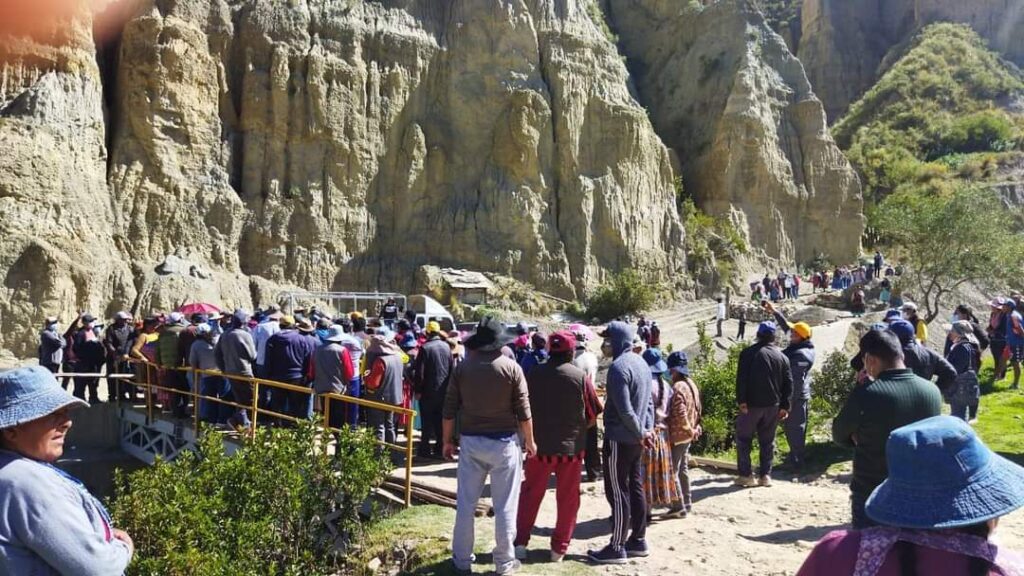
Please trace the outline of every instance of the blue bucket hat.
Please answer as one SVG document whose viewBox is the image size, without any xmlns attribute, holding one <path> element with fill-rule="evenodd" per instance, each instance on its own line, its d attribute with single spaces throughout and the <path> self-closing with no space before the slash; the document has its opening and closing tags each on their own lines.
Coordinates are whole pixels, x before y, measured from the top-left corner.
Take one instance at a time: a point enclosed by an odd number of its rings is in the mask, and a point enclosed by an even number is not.
<svg viewBox="0 0 1024 576">
<path fill-rule="evenodd" d="M 683 351 L 675 351 L 668 356 L 667 365 L 670 370 L 684 376 L 691 376 L 688 367 L 688 355 Z"/>
<path fill-rule="evenodd" d="M 885 322 L 889 322 L 898 319 L 902 319 L 902 312 L 898 309 L 889 309 L 886 313 L 884 319 Z"/>
<path fill-rule="evenodd" d="M 73 396 L 61 388 L 52 373 L 40 365 L 0 372 L 0 429 L 10 428 L 51 414 L 65 407 L 89 406 L 87 403 Z"/>
<path fill-rule="evenodd" d="M 866 504 L 867 515 L 874 521 L 890 526 L 915 529 L 944 529 L 973 525 L 1006 515 L 1024 505 L 1024 469 L 993 452 L 980 441 L 971 427 L 961 420 L 950 416 L 935 416 L 895 430 L 890 434 L 886 448 L 889 477 L 873 491 Z"/>
<path fill-rule="evenodd" d="M 772 321 L 766 321 L 759 324 L 757 332 L 758 335 L 772 335 L 776 334 L 777 330 L 777 325 Z"/>
<path fill-rule="evenodd" d="M 642 356 L 650 368 L 652 374 L 662 374 L 668 371 L 668 367 L 662 356 L 662 354 L 660 350 L 656 348 L 649 348 L 643 351 Z"/>
</svg>

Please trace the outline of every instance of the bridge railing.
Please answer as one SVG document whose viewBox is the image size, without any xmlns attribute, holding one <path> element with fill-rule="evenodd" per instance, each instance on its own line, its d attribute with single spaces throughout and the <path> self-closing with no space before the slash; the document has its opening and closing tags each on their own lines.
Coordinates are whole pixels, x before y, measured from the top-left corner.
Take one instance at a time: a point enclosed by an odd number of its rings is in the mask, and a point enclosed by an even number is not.
<svg viewBox="0 0 1024 576">
<path fill-rule="evenodd" d="M 292 422 L 298 422 L 305 419 L 259 406 L 260 390 L 273 389 L 310 395 L 311 402 L 320 397 L 321 413 L 316 419 L 327 432 L 340 432 L 339 428 L 330 426 L 330 409 L 334 402 L 388 412 L 398 416 L 406 416 L 404 445 L 395 444 L 374 438 L 375 443 L 395 452 L 404 454 L 405 481 L 404 500 L 406 507 L 411 506 L 412 493 L 413 423 L 417 412 L 412 409 L 335 393 L 317 394 L 310 386 L 300 386 L 262 378 L 230 374 L 215 370 L 206 370 L 188 367 L 165 368 L 147 360 L 131 359 L 130 363 L 136 367 L 136 374 L 132 384 L 143 391 L 147 421 L 154 421 L 154 411 L 159 409 L 154 397 L 157 391 L 186 396 L 191 399 L 193 407 L 193 425 L 195 432 L 199 430 L 199 411 L 200 401 L 209 402 L 251 412 L 250 424 L 244 436 L 251 439 L 255 433 L 260 416 Z M 251 404 L 243 404 L 222 398 L 201 394 L 201 379 L 203 375 L 220 377 L 228 381 L 247 383 L 253 387 Z M 186 389 L 165 385 L 161 378 L 168 369 L 192 375 L 190 388 Z M 120 403 L 123 380 L 118 378 L 116 401 Z"/>
</svg>

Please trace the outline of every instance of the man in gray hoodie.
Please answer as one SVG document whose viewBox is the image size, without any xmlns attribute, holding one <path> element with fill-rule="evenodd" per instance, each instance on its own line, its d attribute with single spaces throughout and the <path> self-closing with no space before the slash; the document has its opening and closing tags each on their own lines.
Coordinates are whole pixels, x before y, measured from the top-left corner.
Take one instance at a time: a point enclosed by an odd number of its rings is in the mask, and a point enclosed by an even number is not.
<svg viewBox="0 0 1024 576">
<path fill-rule="evenodd" d="M 606 389 L 604 459 L 605 489 L 611 503 L 613 530 L 610 543 L 604 549 L 587 551 L 589 558 L 595 562 L 605 564 L 625 564 L 628 557 L 641 557 L 649 555 L 645 538 L 647 509 L 644 491 L 641 459 L 645 443 L 652 443 L 654 420 L 651 389 L 652 378 L 647 363 L 632 350 L 634 335 L 633 328 L 628 324 L 616 321 L 611 323 L 601 335 L 606 340 L 602 350 L 615 358 L 608 372 Z"/>
</svg>

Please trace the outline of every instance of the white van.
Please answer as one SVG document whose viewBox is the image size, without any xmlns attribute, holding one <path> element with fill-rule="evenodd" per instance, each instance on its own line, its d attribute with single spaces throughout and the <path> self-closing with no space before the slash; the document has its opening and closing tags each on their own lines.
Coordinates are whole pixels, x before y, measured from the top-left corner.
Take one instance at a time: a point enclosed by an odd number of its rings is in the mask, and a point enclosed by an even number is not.
<svg viewBox="0 0 1024 576">
<path fill-rule="evenodd" d="M 416 322 L 420 327 L 425 329 L 428 322 L 437 321 L 440 325 L 443 331 L 448 332 L 455 329 L 455 322 L 453 317 L 444 306 L 434 299 L 426 295 L 413 295 L 408 298 L 408 309 L 416 312 Z"/>
</svg>

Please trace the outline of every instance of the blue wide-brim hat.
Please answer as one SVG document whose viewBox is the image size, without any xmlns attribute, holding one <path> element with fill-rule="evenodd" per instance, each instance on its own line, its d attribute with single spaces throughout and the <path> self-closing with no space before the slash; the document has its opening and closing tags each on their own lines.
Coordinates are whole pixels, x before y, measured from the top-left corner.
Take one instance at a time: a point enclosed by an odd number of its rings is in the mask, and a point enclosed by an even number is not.
<svg viewBox="0 0 1024 576">
<path fill-rule="evenodd" d="M 889 437 L 886 449 L 889 477 L 873 491 L 866 504 L 866 513 L 872 520 L 887 526 L 915 529 L 943 529 L 973 525 L 1006 515 L 1024 505 L 1024 469 L 993 452 L 979 440 L 972 428 L 960 419 L 948 416 L 935 416 L 895 430 Z"/>
<path fill-rule="evenodd" d="M 662 374 L 668 371 L 668 367 L 662 356 L 661 351 L 656 348 L 648 348 L 643 352 L 642 357 L 647 363 L 652 374 Z"/>
<path fill-rule="evenodd" d="M 34 366 L 0 372 L 0 429 L 9 428 L 44 417 L 65 407 L 88 406 L 87 403 L 73 396 L 61 388 L 52 373 L 46 367 Z"/>
</svg>

